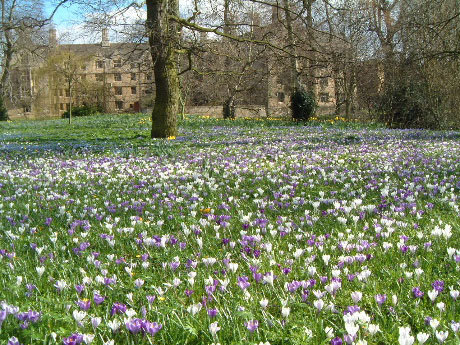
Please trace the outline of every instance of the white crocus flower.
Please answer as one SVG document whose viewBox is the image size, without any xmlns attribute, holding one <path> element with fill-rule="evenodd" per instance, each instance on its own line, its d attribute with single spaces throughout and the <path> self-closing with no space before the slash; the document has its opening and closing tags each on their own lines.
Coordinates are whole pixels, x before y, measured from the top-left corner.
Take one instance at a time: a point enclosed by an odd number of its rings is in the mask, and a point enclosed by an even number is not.
<svg viewBox="0 0 460 345">
<path fill-rule="evenodd" d="M 86 344 L 91 344 L 95 337 L 95 335 L 93 334 L 83 334 L 83 340 L 85 343 Z"/>
<path fill-rule="evenodd" d="M 319 311 L 321 311 L 323 309 L 324 305 L 324 301 L 322 299 L 318 299 L 313 302 L 314 307 Z"/>
<path fill-rule="evenodd" d="M 40 267 L 36 267 L 36 270 L 40 278 L 42 276 L 45 270 L 45 267 L 43 266 L 38 266 Z"/>
<path fill-rule="evenodd" d="M 115 320 L 109 321 L 107 322 L 107 326 L 114 332 L 119 329 L 119 328 L 121 325 L 120 320 L 119 322 L 116 318 Z"/>
<path fill-rule="evenodd" d="M 268 300 L 266 299 L 264 299 L 259 302 L 260 306 L 264 309 L 266 308 L 268 304 Z"/>
<path fill-rule="evenodd" d="M 221 329 L 218 325 L 218 322 L 214 322 L 209 325 L 209 330 L 213 337 L 214 336 L 215 336 L 217 332 Z"/>
<path fill-rule="evenodd" d="M 281 311 L 281 313 L 284 318 L 288 318 L 288 317 L 290 313 L 290 308 L 288 307 L 283 307 Z"/>
<path fill-rule="evenodd" d="M 436 331 L 435 333 L 436 337 L 439 341 L 439 342 L 443 343 L 447 338 L 449 333 L 448 331 Z"/>
<path fill-rule="evenodd" d="M 354 303 L 358 303 L 362 298 L 362 293 L 359 291 L 355 291 L 351 293 L 351 297 Z"/>
<path fill-rule="evenodd" d="M 422 332 L 417 334 L 417 341 L 422 345 L 428 340 L 429 336 L 430 335 L 426 333 L 422 333 Z"/>
<path fill-rule="evenodd" d="M 398 340 L 400 345 L 411 345 L 415 342 L 415 338 L 414 337 L 410 335 L 410 327 L 400 327 L 399 330 L 399 336 Z"/>
<path fill-rule="evenodd" d="M 73 312 L 73 316 L 76 322 L 77 320 L 77 323 L 81 323 L 81 321 L 85 318 L 86 314 L 86 313 L 87 312 L 83 311 L 74 310 Z"/>
</svg>

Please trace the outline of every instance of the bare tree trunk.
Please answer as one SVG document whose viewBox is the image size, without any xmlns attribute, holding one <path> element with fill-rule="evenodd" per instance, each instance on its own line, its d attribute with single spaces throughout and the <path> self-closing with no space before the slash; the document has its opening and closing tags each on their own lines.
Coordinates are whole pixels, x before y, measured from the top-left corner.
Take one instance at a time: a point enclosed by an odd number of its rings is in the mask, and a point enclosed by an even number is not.
<svg viewBox="0 0 460 345">
<path fill-rule="evenodd" d="M 70 81 L 69 84 L 69 100 L 70 98 L 69 103 L 69 125 L 71 124 L 72 116 L 72 86 Z"/>
<path fill-rule="evenodd" d="M 290 74 L 291 83 L 290 87 L 292 92 L 300 87 L 300 83 L 298 69 L 298 61 L 296 53 L 296 49 L 294 36 L 292 24 L 292 20 L 289 0 L 283 0 L 283 4 L 285 15 L 287 33 L 287 37 L 289 46 Z"/>
<path fill-rule="evenodd" d="M 2 99 L 2 103 L 5 110 L 0 112 L 0 121 L 7 121 L 9 118 L 5 103 L 7 85 L 9 78 L 9 72 L 12 59 L 13 55 L 13 47 L 10 36 L 11 32 L 7 29 L 4 33 L 6 43 L 5 45 L 3 61 L 2 66 L 2 73 L 0 81 L 0 96 Z"/>
<path fill-rule="evenodd" d="M 147 0 L 147 20 L 146 24 L 149 31 L 149 42 L 152 59 L 154 66 L 156 93 L 154 108 L 152 114 L 152 123 L 151 138 L 160 138 L 175 137 L 177 134 L 177 115 L 179 106 L 180 88 L 177 67 L 177 57 L 176 46 L 179 38 L 178 25 L 168 17 L 171 16 L 179 17 L 179 0 Z"/>
</svg>

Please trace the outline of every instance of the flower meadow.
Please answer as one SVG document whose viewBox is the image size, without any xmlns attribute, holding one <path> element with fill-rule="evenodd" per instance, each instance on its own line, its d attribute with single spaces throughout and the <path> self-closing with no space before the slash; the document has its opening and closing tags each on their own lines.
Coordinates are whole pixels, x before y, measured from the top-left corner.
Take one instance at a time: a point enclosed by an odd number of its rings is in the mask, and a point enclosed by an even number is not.
<svg viewBox="0 0 460 345">
<path fill-rule="evenodd" d="M 456 132 L 432 132 L 417 130 L 391 130 L 361 126 L 297 125 L 281 121 L 228 121 L 189 119 L 181 123 L 179 136 L 173 140 L 147 140 L 148 124 L 141 116 L 79 118 L 71 128 L 63 120 L 2 124 L 0 138 L 0 340 L 2 344 L 263 344 L 460 344 L 460 134 Z"/>
</svg>

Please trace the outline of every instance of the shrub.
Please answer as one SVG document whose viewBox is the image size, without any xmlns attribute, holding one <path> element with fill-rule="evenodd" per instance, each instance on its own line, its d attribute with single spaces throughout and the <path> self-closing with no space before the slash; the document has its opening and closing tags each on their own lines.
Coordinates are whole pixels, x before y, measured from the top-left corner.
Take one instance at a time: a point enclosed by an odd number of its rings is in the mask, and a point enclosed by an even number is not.
<svg viewBox="0 0 460 345">
<path fill-rule="evenodd" d="M 3 101 L 3 99 L 0 95 L 0 121 L 7 121 L 8 119 L 8 113 L 6 107 L 5 108 Z"/>
<path fill-rule="evenodd" d="M 430 94 L 428 86 L 424 82 L 411 80 L 402 80 L 387 87 L 385 91 L 382 95 L 379 101 L 380 120 L 384 121 L 389 128 L 434 128 L 437 126 L 435 117 L 436 113 L 434 95 Z"/>
<path fill-rule="evenodd" d="M 88 116 L 97 114 L 97 113 L 101 112 L 101 108 L 95 105 L 81 105 L 83 106 L 72 107 L 72 117 Z M 69 112 L 68 110 L 62 114 L 62 118 L 69 118 Z"/>
<path fill-rule="evenodd" d="M 308 92 L 303 89 L 298 89 L 294 91 L 291 97 L 291 104 L 292 116 L 294 120 L 306 121 L 313 116 L 315 112 L 317 107 L 317 103 L 314 96 L 311 92 Z"/>
</svg>

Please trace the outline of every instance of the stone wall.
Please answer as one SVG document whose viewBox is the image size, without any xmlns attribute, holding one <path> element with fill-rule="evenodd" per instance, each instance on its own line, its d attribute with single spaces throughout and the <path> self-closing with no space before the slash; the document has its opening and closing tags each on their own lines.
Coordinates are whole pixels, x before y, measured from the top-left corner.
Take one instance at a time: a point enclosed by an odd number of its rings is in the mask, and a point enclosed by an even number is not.
<svg viewBox="0 0 460 345">
<path fill-rule="evenodd" d="M 262 118 L 266 117 L 266 111 L 265 107 L 256 105 L 250 105 L 246 106 L 240 106 L 236 108 L 236 118 Z M 218 118 L 222 118 L 222 106 L 189 106 L 185 108 L 185 113 L 195 115 L 208 116 Z M 290 117 L 290 109 L 286 106 L 283 107 L 271 108 L 269 117 Z M 317 110 L 317 116 L 323 116 L 327 115 L 334 114 L 335 110 L 335 105 L 327 106 L 321 106 L 321 104 Z"/>
</svg>

